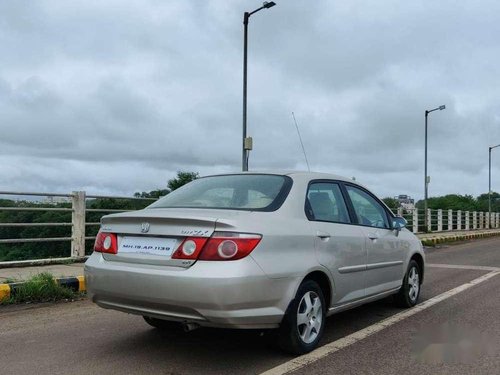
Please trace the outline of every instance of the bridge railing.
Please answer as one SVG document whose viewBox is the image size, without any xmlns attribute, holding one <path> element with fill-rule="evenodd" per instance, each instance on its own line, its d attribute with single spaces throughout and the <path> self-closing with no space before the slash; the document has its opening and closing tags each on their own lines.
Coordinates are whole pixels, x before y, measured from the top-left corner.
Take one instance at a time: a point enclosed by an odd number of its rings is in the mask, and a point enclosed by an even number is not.
<svg viewBox="0 0 500 375">
<path fill-rule="evenodd" d="M 400 207 L 391 210 L 396 214 L 405 218 L 408 222 L 408 229 L 415 233 L 419 233 L 426 232 L 428 227 L 430 232 L 462 231 L 486 229 L 500 228 L 500 213 L 496 212 L 492 212 L 490 217 L 489 212 L 453 210 L 438 209 L 434 210 L 428 209 L 425 215 L 424 210 L 415 208 L 407 209 Z"/>
<path fill-rule="evenodd" d="M 66 259 L 76 259 L 86 257 L 86 241 L 94 240 L 101 216 L 108 213 L 130 211 L 130 209 L 116 208 L 118 207 L 93 208 L 92 201 L 101 200 L 107 200 L 111 202 L 128 201 L 143 201 L 148 203 L 157 199 L 151 198 L 93 195 L 87 195 L 85 191 L 75 191 L 69 194 L 53 193 L 0 191 L 0 208 L 0 213 L 11 211 L 30 211 L 66 213 L 65 217 L 71 217 L 71 221 L 59 222 L 54 221 L 38 222 L 13 222 L 3 221 L 0 215 L 0 232 L 4 233 L 0 239 L 0 247 L 5 244 L 56 242 L 69 242 L 67 256 L 58 257 L 58 261 Z M 393 208 L 394 213 L 404 217 L 408 222 L 408 229 L 416 233 L 425 232 L 427 227 L 433 232 L 472 230 L 500 227 L 500 213 L 495 212 L 490 215 L 486 212 L 446 210 L 442 209 L 434 210 L 428 209 L 425 215 L 422 209 Z M 10 238 L 5 236 L 6 231 L 2 231 L 3 228 L 19 228 L 23 227 L 37 227 L 41 229 L 45 227 L 71 227 L 71 235 L 43 237 L 31 236 L 24 236 L 20 238 Z M 24 262 L 36 263 L 40 262 L 45 263 L 50 262 L 52 259 L 25 260 Z M 21 262 L 15 261 L 3 261 L 0 257 L 0 267 Z M 19 197 L 35 197 L 30 200 L 20 200 Z M 43 197 L 46 202 L 39 202 Z M 10 206 L 4 202 L 11 202 Z M 5 196 L 10 197 L 7 201 Z"/>
<path fill-rule="evenodd" d="M 0 238 L 0 246 L 4 244 L 69 242 L 68 255 L 56 258 L 59 261 L 76 259 L 85 257 L 86 241 L 95 240 L 95 235 L 88 235 L 97 231 L 88 228 L 97 227 L 101 224 L 98 220 L 88 221 L 87 214 L 92 213 L 99 218 L 109 213 L 133 211 L 129 209 L 107 208 L 92 208 L 88 201 L 95 200 L 138 201 L 152 202 L 157 198 L 130 197 L 97 195 L 87 195 L 85 191 L 75 191 L 69 194 L 59 193 L 24 192 L 0 191 L 0 202 L 12 201 L 11 205 L 0 204 L 0 213 L 8 211 L 24 211 L 45 213 L 49 212 L 66 213 L 71 214 L 71 221 L 61 222 L 0 222 L 0 230 L 4 228 L 45 227 L 71 227 L 71 236 L 43 237 Z M 37 259 L 25 261 L 35 264 L 49 262 L 53 259 Z M 23 262 L 11 261 L 4 261 L 0 260 L 0 267 Z M 19 197 L 30 197 L 30 200 L 23 200 Z"/>
</svg>

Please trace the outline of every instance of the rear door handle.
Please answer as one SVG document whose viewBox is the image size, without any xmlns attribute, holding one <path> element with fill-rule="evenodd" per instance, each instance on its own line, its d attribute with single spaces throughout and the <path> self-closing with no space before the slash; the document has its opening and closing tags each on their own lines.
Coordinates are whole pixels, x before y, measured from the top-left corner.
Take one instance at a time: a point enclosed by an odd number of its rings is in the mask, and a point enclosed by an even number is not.
<svg viewBox="0 0 500 375">
<path fill-rule="evenodd" d="M 379 235 L 375 233 L 370 233 L 369 235 L 368 233 L 368 238 L 372 240 L 375 240 L 379 238 Z"/>
<path fill-rule="evenodd" d="M 317 234 L 315 235 L 321 239 L 327 239 L 331 237 L 331 235 L 329 233 L 321 231 L 317 231 Z"/>
</svg>

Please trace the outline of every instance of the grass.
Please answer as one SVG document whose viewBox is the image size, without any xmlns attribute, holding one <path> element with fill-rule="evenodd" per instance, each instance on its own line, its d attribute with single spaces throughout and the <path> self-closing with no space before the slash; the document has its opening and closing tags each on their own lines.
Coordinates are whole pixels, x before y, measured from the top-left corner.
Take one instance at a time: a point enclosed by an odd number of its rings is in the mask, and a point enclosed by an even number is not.
<svg viewBox="0 0 500 375">
<path fill-rule="evenodd" d="M 0 284 L 4 284 L 15 283 L 16 281 L 15 279 L 11 278 L 7 278 L 5 279 L 1 281 L 0 280 Z"/>
<path fill-rule="evenodd" d="M 66 287 L 59 285 L 54 279 L 52 274 L 45 272 L 46 273 L 41 273 L 32 277 L 24 283 L 20 284 L 15 293 L 8 298 L 3 299 L 0 304 L 35 303 L 38 302 L 53 302 L 66 299 L 74 299 L 80 296 L 80 293 L 74 291 Z"/>
</svg>

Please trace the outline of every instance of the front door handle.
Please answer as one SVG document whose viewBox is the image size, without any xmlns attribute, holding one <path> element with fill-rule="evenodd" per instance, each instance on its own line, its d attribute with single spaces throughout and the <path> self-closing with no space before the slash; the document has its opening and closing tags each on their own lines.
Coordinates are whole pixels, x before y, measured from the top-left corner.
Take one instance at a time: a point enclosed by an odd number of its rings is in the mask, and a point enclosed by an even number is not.
<svg viewBox="0 0 500 375">
<path fill-rule="evenodd" d="M 372 240 L 375 240 L 379 238 L 379 235 L 375 233 L 370 233 L 369 235 L 368 233 L 368 238 Z"/>
<path fill-rule="evenodd" d="M 321 231 L 317 231 L 317 234 L 315 235 L 321 239 L 327 239 L 331 237 L 331 235 L 329 233 Z"/>
</svg>

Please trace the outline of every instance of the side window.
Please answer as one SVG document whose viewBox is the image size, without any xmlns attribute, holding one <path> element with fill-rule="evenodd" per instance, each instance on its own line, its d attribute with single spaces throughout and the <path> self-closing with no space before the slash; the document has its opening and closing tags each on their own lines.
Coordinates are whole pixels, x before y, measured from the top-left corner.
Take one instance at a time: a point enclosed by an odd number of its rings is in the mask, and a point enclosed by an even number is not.
<svg viewBox="0 0 500 375">
<path fill-rule="evenodd" d="M 388 218 L 385 210 L 382 205 L 371 196 L 362 190 L 352 186 L 346 185 L 346 188 L 353 205 L 359 224 L 375 227 L 384 228 L 389 228 Z"/>
<path fill-rule="evenodd" d="M 306 205 L 306 215 L 311 220 L 345 223 L 349 223 L 350 221 L 345 203 L 338 184 L 319 182 L 310 184 L 307 194 Z"/>
</svg>

